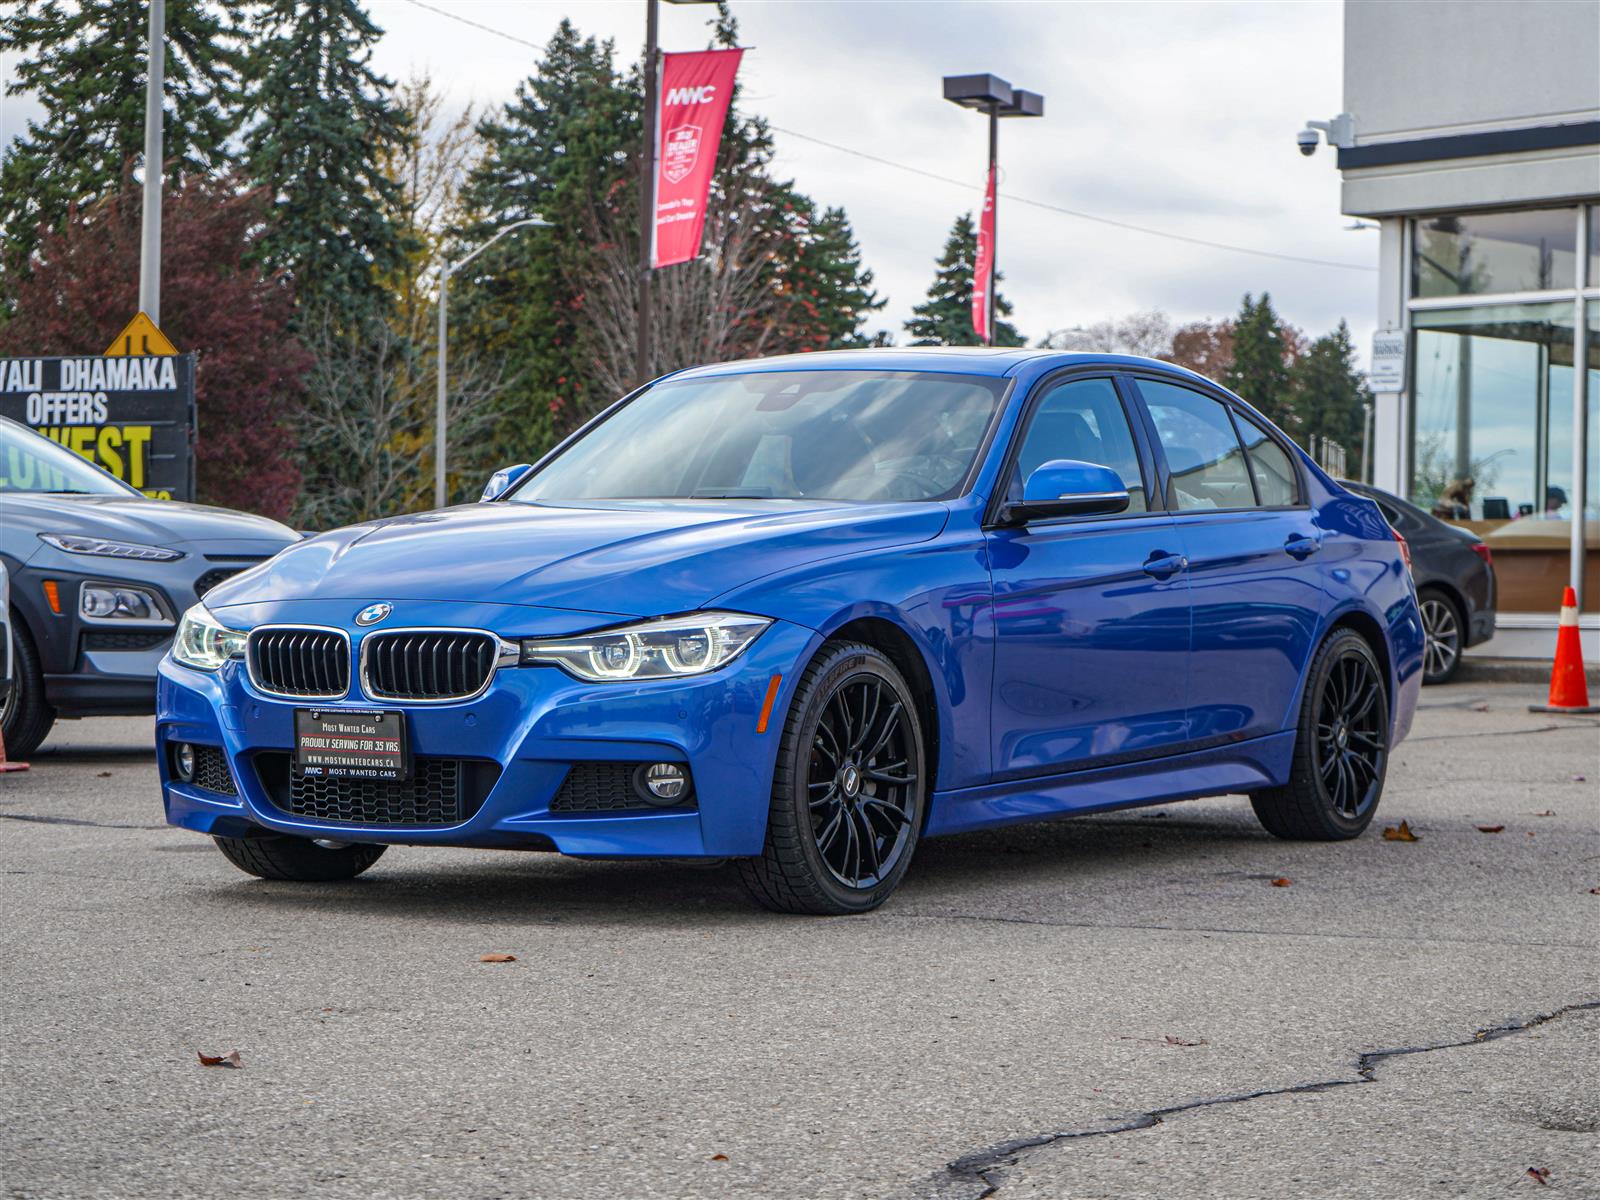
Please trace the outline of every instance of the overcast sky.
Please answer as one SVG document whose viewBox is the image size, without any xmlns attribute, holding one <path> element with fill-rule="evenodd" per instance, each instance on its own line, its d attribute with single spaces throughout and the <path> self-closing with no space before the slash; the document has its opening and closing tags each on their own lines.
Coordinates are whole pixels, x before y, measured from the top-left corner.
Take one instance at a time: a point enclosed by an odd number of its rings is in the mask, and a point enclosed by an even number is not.
<svg viewBox="0 0 1600 1200">
<path fill-rule="evenodd" d="M 1340 111 L 1342 34 L 1340 3 L 1077 3 L 1013 0 L 733 0 L 747 54 L 741 72 L 743 103 L 779 128 L 777 168 L 821 204 L 845 207 L 888 306 L 874 323 L 897 331 L 925 291 L 951 221 L 978 199 L 987 123 L 940 99 L 940 76 L 987 71 L 1046 96 L 1045 118 L 1002 123 L 999 261 L 1018 327 L 1029 337 L 1154 306 L 1180 320 L 1230 315 L 1244 292 L 1268 290 L 1286 318 L 1315 335 L 1348 318 L 1364 360 L 1376 305 L 1377 233 L 1347 231 L 1338 210 L 1338 175 L 1326 148 L 1309 160 L 1297 154 L 1293 135 L 1307 118 L 1327 118 Z M 500 106 L 531 68 L 537 51 L 512 39 L 544 44 L 563 15 L 585 32 L 615 38 L 622 59 L 636 58 L 643 41 L 643 0 L 427 0 L 430 5 L 502 32 L 488 33 L 407 0 L 367 0 L 385 33 L 375 55 L 377 68 L 397 80 L 425 70 L 455 105 Z M 1005 193 L 1187 236 L 1366 268 L 1340 269 L 1188 245 L 1007 201 Z M 662 48 L 695 50 L 706 45 L 708 6 L 662 4 Z M 949 185 L 793 137 L 801 133 L 966 183 Z M 0 135 L 10 140 L 28 112 L 13 99 L 0 114 Z"/>
</svg>

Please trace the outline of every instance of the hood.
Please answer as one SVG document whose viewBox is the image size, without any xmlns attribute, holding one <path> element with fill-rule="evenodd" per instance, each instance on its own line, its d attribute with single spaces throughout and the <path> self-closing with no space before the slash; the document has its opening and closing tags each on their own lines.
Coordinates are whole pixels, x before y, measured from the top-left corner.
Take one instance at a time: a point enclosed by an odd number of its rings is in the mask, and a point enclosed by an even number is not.
<svg viewBox="0 0 1600 1200">
<path fill-rule="evenodd" d="M 203 551 L 209 548 L 253 548 L 269 554 L 300 538 L 293 530 L 273 520 L 223 508 L 130 496 L 9 493 L 0 498 L 0 519 L 13 526 L 25 526 L 42 533 L 73 534 L 169 547 L 185 544 Z"/>
<path fill-rule="evenodd" d="M 693 610 L 734 587 L 817 560 L 871 549 L 932 539 L 949 517 L 943 505 L 778 504 L 743 501 L 590 502 L 583 507 L 505 503 L 479 504 L 393 518 L 334 531 L 295 545 L 267 563 L 216 587 L 206 598 L 209 607 L 301 599 L 442 600 L 540 606 L 626 616 L 651 616 Z"/>
</svg>

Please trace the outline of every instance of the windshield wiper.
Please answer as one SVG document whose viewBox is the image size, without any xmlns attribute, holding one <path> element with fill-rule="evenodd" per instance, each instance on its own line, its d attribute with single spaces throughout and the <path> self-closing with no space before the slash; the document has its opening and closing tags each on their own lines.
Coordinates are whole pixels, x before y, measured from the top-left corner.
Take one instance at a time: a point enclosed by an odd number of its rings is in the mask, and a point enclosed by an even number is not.
<svg viewBox="0 0 1600 1200">
<path fill-rule="evenodd" d="M 735 489 L 731 490 L 713 489 L 698 489 L 692 492 L 688 498 L 695 499 L 774 499 L 770 487 L 760 489 Z"/>
</svg>

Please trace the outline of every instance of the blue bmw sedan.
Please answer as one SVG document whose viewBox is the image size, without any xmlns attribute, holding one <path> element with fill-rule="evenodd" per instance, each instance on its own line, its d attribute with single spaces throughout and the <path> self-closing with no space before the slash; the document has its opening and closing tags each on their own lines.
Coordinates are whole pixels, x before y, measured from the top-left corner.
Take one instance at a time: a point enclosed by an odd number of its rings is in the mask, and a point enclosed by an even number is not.
<svg viewBox="0 0 1600 1200">
<path fill-rule="evenodd" d="M 1392 748 L 1407 734 L 1422 677 L 1424 637 L 1404 548 L 1372 501 L 1341 488 L 1245 402 L 1196 374 L 1148 359 L 1035 350 L 850 350 L 728 364 L 676 372 L 621 400 L 534 465 L 500 471 L 478 504 L 362 524 L 316 537 L 219 586 L 186 614 L 161 674 L 156 741 L 169 822 L 208 835 L 240 869 L 268 879 L 335 880 L 362 873 L 392 844 L 549 849 L 576 856 L 731 857 L 758 902 L 790 913 L 856 913 L 879 906 L 903 878 L 921 837 L 1224 793 L 1247 794 L 1265 828 L 1286 839 L 1352 839 L 1374 818 Z"/>
</svg>

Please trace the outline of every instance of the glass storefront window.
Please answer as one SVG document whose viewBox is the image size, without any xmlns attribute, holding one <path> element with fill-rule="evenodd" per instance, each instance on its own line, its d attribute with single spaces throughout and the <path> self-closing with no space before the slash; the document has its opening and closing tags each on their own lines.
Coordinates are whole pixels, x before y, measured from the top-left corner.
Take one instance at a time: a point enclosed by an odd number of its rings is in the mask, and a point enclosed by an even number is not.
<svg viewBox="0 0 1600 1200">
<path fill-rule="evenodd" d="M 1574 288 L 1576 279 L 1577 208 L 1453 214 L 1416 220 L 1413 253 L 1413 295 L 1420 298 Z"/>
<path fill-rule="evenodd" d="M 1414 421 L 1412 499 L 1445 519 L 1496 522 L 1535 518 L 1568 518 L 1574 306 L 1569 302 L 1533 305 L 1507 305 L 1413 312 L 1415 334 Z"/>
<path fill-rule="evenodd" d="M 1600 287 L 1600 205 L 1589 206 L 1588 215 L 1589 237 L 1587 287 L 1592 288 Z M 1595 319 L 1591 311 L 1591 322 Z"/>
</svg>

